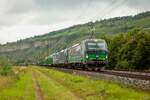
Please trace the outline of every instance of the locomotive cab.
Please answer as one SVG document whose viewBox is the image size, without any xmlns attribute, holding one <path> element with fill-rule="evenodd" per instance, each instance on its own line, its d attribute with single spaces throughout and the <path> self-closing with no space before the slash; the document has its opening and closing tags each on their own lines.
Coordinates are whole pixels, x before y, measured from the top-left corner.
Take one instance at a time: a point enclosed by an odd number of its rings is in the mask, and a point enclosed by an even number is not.
<svg viewBox="0 0 150 100">
<path fill-rule="evenodd" d="M 108 52 L 107 45 L 105 41 L 106 40 L 100 39 L 88 39 L 84 41 L 83 40 L 83 45 L 81 46 L 83 46 L 85 50 L 84 51 L 84 56 L 85 60 L 84 63 L 88 65 L 101 66 L 103 66 L 107 64 L 108 60 Z"/>
</svg>

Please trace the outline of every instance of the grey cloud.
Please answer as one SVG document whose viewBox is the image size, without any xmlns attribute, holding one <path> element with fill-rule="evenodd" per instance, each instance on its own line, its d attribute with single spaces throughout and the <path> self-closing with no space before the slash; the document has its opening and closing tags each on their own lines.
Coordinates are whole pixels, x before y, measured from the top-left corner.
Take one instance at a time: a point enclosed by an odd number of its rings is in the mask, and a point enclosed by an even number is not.
<svg viewBox="0 0 150 100">
<path fill-rule="evenodd" d="M 33 11 L 36 7 L 36 6 L 33 1 L 34 0 L 10 0 L 8 1 L 8 5 L 7 9 L 8 9 L 6 13 L 10 14 L 14 13 L 18 14 L 21 13 L 25 13 L 31 11 Z"/>
<path fill-rule="evenodd" d="M 39 34 L 66 27 L 76 24 L 80 23 L 84 23 L 90 21 L 101 20 L 99 19 L 114 17 L 119 16 L 123 16 L 127 15 L 136 14 L 140 12 L 149 10 L 150 12 L 150 0 L 0 0 L 0 42 L 4 43 L 8 41 L 13 41 L 19 39 L 22 37 L 27 38 L 25 37 L 33 36 Z M 22 35 L 17 36 L 17 33 L 22 33 Z M 6 38 L 9 36 L 13 36 L 14 37 Z M 19 27 L 22 26 L 21 28 Z"/>
<path fill-rule="evenodd" d="M 103 13 L 108 13 L 110 12 L 108 9 L 116 3 L 114 2 L 119 2 L 122 0 L 1 0 L 0 3 L 1 8 L 0 9 L 0 15 L 3 17 L 0 17 L 0 27 L 3 26 L 9 26 L 17 24 L 22 22 L 22 21 L 28 24 L 49 24 L 58 23 L 63 21 L 74 20 L 75 18 L 79 18 L 78 21 L 81 18 L 89 18 L 97 14 L 98 13 L 102 14 Z M 127 3 L 120 4 L 123 6 L 126 6 L 130 8 L 131 10 L 134 9 L 141 9 L 142 11 L 146 10 L 150 10 L 150 5 L 149 7 L 150 1 L 150 0 L 123 0 Z M 103 7 L 106 3 L 106 9 L 103 9 Z M 117 5 L 115 10 L 119 10 L 121 9 L 117 9 Z M 100 19 L 101 16 L 96 17 Z M 113 11 L 111 11 L 111 13 L 113 13 Z M 80 16 L 82 17 L 77 17 Z"/>
<path fill-rule="evenodd" d="M 57 9 L 58 7 L 58 9 L 63 8 L 61 9 L 68 8 L 73 8 L 80 7 L 81 4 L 86 3 L 88 2 L 86 1 L 93 1 L 91 0 L 34 0 L 36 4 L 40 6 L 40 7 L 47 8 L 52 8 L 53 10 L 53 8 Z"/>
<path fill-rule="evenodd" d="M 148 10 L 150 10 L 150 0 L 127 0 L 127 5 L 125 6 L 127 6 L 134 9 Z"/>
</svg>

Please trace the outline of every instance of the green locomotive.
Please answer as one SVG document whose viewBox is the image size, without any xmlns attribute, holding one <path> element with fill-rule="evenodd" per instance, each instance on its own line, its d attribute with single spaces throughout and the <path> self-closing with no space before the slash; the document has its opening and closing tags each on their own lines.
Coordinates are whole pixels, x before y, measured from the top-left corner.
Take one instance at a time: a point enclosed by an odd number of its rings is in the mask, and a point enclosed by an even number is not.
<svg viewBox="0 0 150 100">
<path fill-rule="evenodd" d="M 53 64 L 55 66 L 60 66 L 73 68 L 77 68 L 79 67 L 84 69 L 85 68 L 90 68 L 88 67 L 94 68 L 98 68 L 98 69 L 106 65 L 107 65 L 108 61 L 108 52 L 107 45 L 105 41 L 106 40 L 100 39 L 87 39 L 85 40 L 84 40 L 80 43 L 76 44 L 71 47 L 61 51 L 57 53 L 52 54 Z"/>
</svg>

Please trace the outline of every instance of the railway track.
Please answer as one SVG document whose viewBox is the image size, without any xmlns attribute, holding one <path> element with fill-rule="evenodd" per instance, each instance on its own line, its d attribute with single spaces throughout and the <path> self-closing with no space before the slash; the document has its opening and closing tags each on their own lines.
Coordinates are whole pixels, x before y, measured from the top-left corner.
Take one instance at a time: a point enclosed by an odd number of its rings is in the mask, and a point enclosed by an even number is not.
<svg viewBox="0 0 150 100">
<path fill-rule="evenodd" d="M 126 77 L 139 79 L 144 80 L 149 80 L 150 82 L 150 73 L 148 72 L 136 72 L 126 71 L 122 71 L 108 70 L 103 70 L 101 73 L 113 75 L 121 76 L 122 77 Z"/>
<path fill-rule="evenodd" d="M 122 71 L 112 70 L 108 70 L 94 71 L 88 71 L 76 69 L 71 69 L 61 68 L 57 68 L 57 69 L 67 72 L 77 72 L 75 73 L 80 72 L 89 73 L 89 72 L 93 74 L 95 73 L 96 74 L 100 73 L 101 74 L 113 75 L 122 77 L 133 78 L 142 80 L 146 80 L 150 81 L 150 72 L 144 72 L 140 71 L 142 72 L 134 71 Z"/>
<path fill-rule="evenodd" d="M 107 70 L 103 70 L 99 72 L 93 71 L 86 71 L 74 69 L 70 69 L 58 68 L 54 68 L 57 70 L 62 71 L 68 73 L 74 74 L 77 75 L 81 75 L 95 79 L 99 79 L 110 80 L 115 81 L 121 83 L 125 84 L 123 85 L 131 86 L 131 87 L 143 90 L 150 91 L 150 73 L 148 72 L 137 72 L 123 71 Z"/>
</svg>

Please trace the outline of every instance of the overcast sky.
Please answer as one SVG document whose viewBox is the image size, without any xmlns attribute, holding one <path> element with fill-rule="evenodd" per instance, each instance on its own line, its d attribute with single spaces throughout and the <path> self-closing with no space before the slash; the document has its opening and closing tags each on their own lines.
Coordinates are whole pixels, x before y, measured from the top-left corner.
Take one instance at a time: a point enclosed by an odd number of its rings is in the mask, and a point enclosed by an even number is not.
<svg viewBox="0 0 150 100">
<path fill-rule="evenodd" d="M 150 11 L 150 0 L 0 0 L 0 41 L 1 45 L 3 43 L 10 42 L 29 37 L 37 35 L 40 35 L 51 31 L 60 29 L 68 27 L 77 24 L 84 23 L 90 21 L 100 20 L 105 18 L 109 18 L 119 16 L 134 15 L 141 12 L 146 11 Z"/>
</svg>

